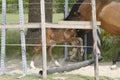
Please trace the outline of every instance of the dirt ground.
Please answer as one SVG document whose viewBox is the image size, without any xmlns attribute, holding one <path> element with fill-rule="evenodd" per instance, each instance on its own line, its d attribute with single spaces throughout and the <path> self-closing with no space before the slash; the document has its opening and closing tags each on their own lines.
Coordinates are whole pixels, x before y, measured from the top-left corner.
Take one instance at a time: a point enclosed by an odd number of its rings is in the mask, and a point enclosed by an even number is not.
<svg viewBox="0 0 120 80">
<path fill-rule="evenodd" d="M 99 74 L 100 76 L 104 76 L 116 79 L 117 78 L 119 78 L 120 80 L 120 62 L 117 63 L 118 68 L 113 70 L 110 69 L 111 63 L 112 62 L 102 62 L 104 63 L 99 63 Z M 18 59 L 14 59 L 16 60 L 12 60 L 6 61 L 5 65 L 6 63 L 6 72 L 12 74 L 17 74 L 15 73 L 22 74 L 22 61 Z M 78 74 L 88 76 L 94 76 L 94 65 L 88 65 L 90 66 L 83 67 L 79 69 L 73 71 L 67 72 L 65 73 L 68 74 Z M 28 71 L 27 69 L 29 75 L 30 74 L 38 74 L 38 70 L 39 72 L 40 68 L 38 68 L 42 66 L 36 65 L 37 67 L 37 69 L 32 69 L 29 67 L 29 63 L 30 63 L 28 60 L 27 64 L 28 62 Z M 49 67 L 55 66 L 50 64 L 54 64 L 50 62 L 48 63 Z M 41 62 L 40 65 L 42 65 Z M 37 62 L 36 64 L 38 64 Z"/>
<path fill-rule="evenodd" d="M 102 62 L 104 63 L 99 63 L 99 74 L 100 76 L 104 76 L 112 78 L 120 78 L 120 62 L 117 63 L 117 67 L 118 66 L 116 69 L 112 70 L 110 69 L 111 65 L 111 62 Z M 67 73 L 70 74 L 72 74 L 70 73 L 75 74 L 79 74 L 89 76 L 94 76 L 94 65 L 88 65 L 90 66 L 83 67 L 77 70 L 75 70 Z"/>
</svg>

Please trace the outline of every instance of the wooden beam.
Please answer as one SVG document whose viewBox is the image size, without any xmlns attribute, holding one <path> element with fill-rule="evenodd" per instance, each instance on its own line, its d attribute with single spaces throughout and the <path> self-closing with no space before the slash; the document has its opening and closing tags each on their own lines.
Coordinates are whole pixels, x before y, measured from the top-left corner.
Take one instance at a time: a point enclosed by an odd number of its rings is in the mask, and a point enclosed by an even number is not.
<svg viewBox="0 0 120 80">
<path fill-rule="evenodd" d="M 49 28 L 69 28 L 82 29 L 92 29 L 92 22 L 84 21 L 59 21 L 61 22 L 58 22 L 58 24 L 53 23 L 55 24 L 51 23 L 46 23 L 46 27 Z M 23 25 L 22 26 L 24 28 L 40 28 L 41 24 L 39 23 L 27 23 Z M 21 26 L 22 25 L 16 24 L 7 24 L 5 25 L 0 25 L 0 28 L 4 27 L 7 28 L 20 28 Z M 97 22 L 97 25 L 100 25 L 100 22 Z"/>
<path fill-rule="evenodd" d="M 84 24 L 88 25 L 91 25 L 92 27 L 92 21 L 59 21 L 58 24 L 62 24 L 75 25 L 86 25 Z M 99 21 L 95 24 L 100 25 L 101 25 L 101 23 Z"/>
</svg>

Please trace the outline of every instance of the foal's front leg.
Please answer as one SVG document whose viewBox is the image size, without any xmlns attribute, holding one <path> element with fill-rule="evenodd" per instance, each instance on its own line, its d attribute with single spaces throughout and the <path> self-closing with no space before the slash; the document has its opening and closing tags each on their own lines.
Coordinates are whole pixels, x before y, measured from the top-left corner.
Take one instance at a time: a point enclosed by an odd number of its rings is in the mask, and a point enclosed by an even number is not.
<svg viewBox="0 0 120 80">
<path fill-rule="evenodd" d="M 53 59 L 54 61 L 54 58 L 52 54 L 52 48 L 53 50 L 54 46 L 48 46 L 47 51 L 52 61 Z"/>
<path fill-rule="evenodd" d="M 39 46 L 35 47 L 32 53 L 32 60 L 30 64 L 30 66 L 32 69 L 36 69 L 35 65 L 34 64 L 34 60 L 36 55 L 39 50 L 43 51 L 42 50 L 42 46 Z"/>
<path fill-rule="evenodd" d="M 48 54 L 49 54 L 52 61 L 54 61 L 55 65 L 57 66 L 61 66 L 57 60 L 54 60 L 54 58 L 52 54 L 52 50 L 54 47 L 55 46 L 50 46 L 47 48 Z"/>
</svg>

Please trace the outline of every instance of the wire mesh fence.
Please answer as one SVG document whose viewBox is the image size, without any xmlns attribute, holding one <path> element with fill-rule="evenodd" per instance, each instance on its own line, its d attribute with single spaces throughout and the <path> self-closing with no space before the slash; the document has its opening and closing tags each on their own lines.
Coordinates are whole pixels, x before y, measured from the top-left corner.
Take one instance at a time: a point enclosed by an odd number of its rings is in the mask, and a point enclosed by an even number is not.
<svg viewBox="0 0 120 80">
<path fill-rule="evenodd" d="M 49 5 L 53 5 L 50 7 L 46 7 L 46 11 L 50 10 L 52 13 L 50 13 L 52 16 L 52 21 L 53 23 L 57 23 L 59 21 L 64 19 L 64 5 L 65 5 L 64 1 L 60 2 L 57 2 L 60 0 L 55 0 L 52 2 L 47 2 L 44 4 Z M 10 23 L 14 24 L 19 23 L 19 12 L 18 1 L 16 0 L 7 0 L 6 11 L 7 9 L 6 19 L 6 23 L 8 24 L 12 24 Z M 38 15 L 37 17 L 35 16 L 40 14 L 41 13 L 37 13 L 39 10 L 40 12 L 40 3 L 28 3 L 30 2 L 26 0 L 23 2 L 24 10 L 24 19 L 25 23 L 33 22 L 29 19 L 32 17 L 36 18 L 36 19 L 38 18 L 39 20 Z M 10 40 L 15 41 L 16 41 L 16 39 L 20 39 L 17 37 L 19 37 L 19 29 L 13 29 L 11 30 L 7 29 L 7 36 L 6 34 L 7 38 L 7 43 L 10 44 L 8 43 L 12 41 Z M 30 34 L 31 37 L 30 37 L 27 38 L 26 36 L 26 39 L 31 40 L 31 39 L 36 40 L 38 39 L 39 40 L 40 33 L 41 31 L 37 29 L 35 30 L 34 28 L 35 32 L 33 30 L 33 33 L 31 32 L 33 35 Z M 2 16 L 2 1 L 0 1 L 0 16 L 1 18 Z M 30 11 L 35 11 L 37 12 L 32 14 L 31 14 Z M 69 5 L 73 5 L 75 3 L 69 3 Z M 25 30 L 26 35 L 27 35 L 27 31 L 28 29 Z M 14 36 L 10 36 L 10 34 L 12 35 L 13 33 L 14 31 Z M 0 18 L 0 25 L 2 21 L 1 21 L 2 19 Z M 46 16 L 49 17 L 49 16 L 50 15 Z M 49 13 L 48 11 L 47 14 Z M 20 40 L 17 40 L 17 42 L 18 41 Z M 29 37 L 29 33 L 28 35 Z M 16 36 L 17 38 L 15 38 Z M 14 40 L 12 40 L 13 38 Z M 18 45 L 18 42 L 17 43 Z"/>
<path fill-rule="evenodd" d="M 18 12 L 19 14 L 18 10 L 19 6 L 18 8 L 18 4 L 17 0 L 7 0 L 7 6 L 6 4 L 7 12 L 7 23 L 19 23 L 19 20 L 16 20 L 19 19 L 18 16 Z M 64 14 L 64 6 L 65 4 L 63 0 L 60 4 L 60 1 L 59 3 L 55 0 L 52 2 L 47 2 L 44 4 L 49 5 L 53 5 L 50 7 L 46 7 L 46 10 L 52 10 L 52 15 L 53 15 L 55 14 L 53 13 L 60 13 Z M 34 9 L 39 11 L 40 9 L 40 3 L 33 3 L 25 2 L 23 3 L 24 7 L 25 21 L 26 22 L 28 22 L 29 17 L 28 19 L 28 17 L 30 10 L 34 10 Z M 0 14 L 2 11 L 2 1 L 0 1 Z M 70 7 L 71 9 L 70 5 L 71 6 L 75 3 L 69 3 L 69 9 Z M 64 17 L 63 15 L 61 19 L 64 19 Z M 54 19 L 54 15 L 53 17 L 53 21 Z M 12 18 L 16 18 L 15 20 Z M 35 13 L 38 14 L 40 13 Z M 1 18 L 1 13 L 0 16 Z M 1 20 L 0 22 L 1 24 Z M 11 20 L 12 19 L 14 20 Z"/>
<path fill-rule="evenodd" d="M 64 18 L 65 3 L 64 1 L 58 2 L 60 0 L 55 0 L 52 2 L 48 2 L 44 3 L 49 6 L 45 6 L 47 7 L 45 8 L 47 12 L 46 13 L 46 18 L 47 16 L 46 20 L 49 19 L 49 14 L 51 14 L 50 17 L 52 14 L 52 21 L 50 22 L 54 23 L 58 23 L 56 22 L 63 20 Z M 31 20 L 31 19 L 35 18 L 33 19 L 40 19 L 40 11 L 39 13 L 40 9 L 40 3 L 33 3 L 25 2 L 23 3 L 24 7 L 24 19 L 25 23 L 34 22 L 41 22 L 38 20 Z M 9 24 L 14 24 L 19 23 L 19 11 L 18 2 L 13 0 L 8 0 L 7 5 L 6 23 Z M 40 41 L 41 37 L 41 30 L 37 28 L 38 29 L 30 30 L 30 34 L 28 29 L 29 28 L 25 29 L 26 40 L 26 44 L 27 48 L 29 45 L 30 47 L 37 46 L 41 45 Z M 20 30 L 18 29 L 6 29 L 7 34 L 6 35 L 6 46 L 21 46 L 20 43 L 21 45 L 20 36 Z M 71 1 L 69 0 L 68 7 L 69 5 L 69 10 L 70 12 L 71 8 L 76 1 L 77 0 L 71 0 Z M 64 47 L 64 45 L 54 45 L 52 46 L 60 47 Z M 91 46 L 83 46 L 86 48 L 94 48 Z M 70 46 L 72 45 L 68 45 L 68 47 L 76 47 L 74 46 L 76 45 Z M 77 47 L 81 47 L 82 46 L 75 46 Z M 33 14 L 31 12 L 32 10 Z M 1 18 L 1 13 L 0 16 Z M 88 4 L 87 2 L 86 4 Z M 33 18 L 31 18 L 32 16 Z M 1 20 L 0 22 L 1 24 Z"/>
</svg>

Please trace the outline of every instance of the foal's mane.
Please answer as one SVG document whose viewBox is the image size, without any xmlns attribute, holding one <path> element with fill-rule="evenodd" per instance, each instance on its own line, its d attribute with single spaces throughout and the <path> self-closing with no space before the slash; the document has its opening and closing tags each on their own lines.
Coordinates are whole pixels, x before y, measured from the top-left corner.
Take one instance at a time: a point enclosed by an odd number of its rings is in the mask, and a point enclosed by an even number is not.
<svg viewBox="0 0 120 80">
<path fill-rule="evenodd" d="M 74 12 L 77 12 L 79 8 L 79 7 L 84 0 L 78 0 L 72 7 L 72 8 L 69 14 L 64 20 L 70 20 L 71 18 L 74 14 Z"/>
</svg>

